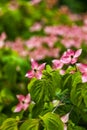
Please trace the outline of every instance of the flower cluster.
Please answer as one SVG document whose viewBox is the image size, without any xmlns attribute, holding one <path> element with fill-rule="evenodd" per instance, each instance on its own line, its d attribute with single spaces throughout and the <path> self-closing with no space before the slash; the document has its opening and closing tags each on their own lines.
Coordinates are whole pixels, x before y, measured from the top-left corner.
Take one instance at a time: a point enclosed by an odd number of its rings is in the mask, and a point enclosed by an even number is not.
<svg viewBox="0 0 87 130">
<path fill-rule="evenodd" d="M 75 71 L 79 70 L 82 74 L 82 83 L 83 83 L 87 82 L 87 64 L 77 63 L 78 59 L 82 52 L 82 49 L 79 49 L 76 51 L 69 49 L 67 51 L 63 53 L 63 55 L 59 58 L 61 59 L 54 59 L 52 62 L 52 69 L 54 70 L 58 69 L 56 70 L 59 70 L 60 74 L 65 74 L 66 70 L 63 70 L 63 67 L 64 65 L 70 67 L 70 65 L 75 65 L 76 69 Z M 40 79 L 37 81 L 40 81 L 43 75 L 43 71 L 45 68 L 46 63 L 38 64 L 38 62 L 33 59 L 31 59 L 31 70 L 28 71 L 25 76 L 29 78 L 30 79 L 35 78 Z M 17 98 L 19 102 L 16 106 L 15 110 L 13 111 L 16 112 L 20 112 L 21 110 L 25 110 L 23 111 L 27 110 L 31 102 L 31 98 L 30 94 L 25 95 L 27 96 L 21 95 L 17 95 Z M 71 110 L 70 112 L 64 115 L 65 116 L 60 116 L 60 118 L 64 126 L 64 130 L 67 130 L 68 128 L 67 123 L 69 119 L 69 117 Z M 52 106 L 56 108 L 51 112 L 55 112 L 54 111 L 59 105 L 59 101 L 57 100 L 53 100 L 53 103 L 57 105 L 56 106 Z M 75 72 L 73 72 L 72 73 L 73 69 L 72 71 L 71 69 L 71 74 Z M 54 102 L 57 101 L 57 104 Z"/>
<path fill-rule="evenodd" d="M 59 58 L 61 59 L 56 60 L 58 59 L 55 59 L 52 61 L 53 65 L 53 69 L 59 69 L 60 70 L 60 74 L 64 74 L 65 72 L 66 71 L 62 69 L 64 65 L 71 65 L 76 63 L 80 55 L 81 55 L 82 49 L 80 49 L 76 51 L 74 51 L 70 49 L 67 50 L 67 51 L 63 53 L 63 55 Z"/>
<path fill-rule="evenodd" d="M 53 63 L 52 68 L 55 69 L 59 69 L 60 70 L 60 74 L 64 74 L 65 72 L 66 71 L 62 69 L 64 65 L 71 65 L 76 63 L 78 59 L 82 52 L 82 49 L 80 49 L 76 51 L 74 51 L 70 49 L 69 49 L 65 52 L 64 53 L 61 57 L 60 59 L 55 59 L 51 62 Z M 31 78 L 36 77 L 37 79 L 41 79 L 43 70 L 45 69 L 45 64 L 47 63 L 44 63 L 40 65 L 33 59 L 31 59 L 31 66 L 32 70 L 28 71 L 26 75 L 25 76 L 31 79 Z M 78 69 L 82 74 L 82 80 L 83 84 L 85 82 L 87 82 L 87 64 L 77 63 L 76 66 Z M 75 73 L 73 71 L 70 73 Z"/>
<path fill-rule="evenodd" d="M 45 31 L 46 34 L 58 36 L 59 37 L 60 36 L 63 38 L 61 39 L 60 39 L 62 44 L 67 48 L 73 47 L 80 48 L 83 41 L 84 41 L 86 45 L 87 43 L 87 25 L 84 24 L 84 25 L 80 27 L 76 25 L 72 26 L 73 27 L 66 26 L 60 25 L 62 26 L 51 26 L 45 27 L 44 31 Z"/>
<path fill-rule="evenodd" d="M 29 39 L 25 40 L 23 40 L 20 38 L 16 38 L 16 40 L 12 42 L 13 41 L 9 41 L 5 40 L 6 36 L 2 32 L 0 39 L 0 48 L 4 47 L 2 46 L 10 48 L 15 51 L 21 56 L 28 56 L 36 60 L 40 60 L 45 58 L 48 57 L 58 58 L 62 49 L 60 46 L 60 44 L 64 46 L 64 47 L 68 49 L 69 48 L 75 47 L 76 49 L 81 48 L 81 47 L 83 43 L 87 46 L 87 21 L 85 18 L 84 23 L 82 26 L 73 25 L 71 26 L 66 25 L 50 26 L 45 26 L 43 30 L 43 24 L 41 22 L 37 22 L 32 25 L 29 29 L 29 30 L 32 35 Z M 40 31 L 41 30 L 45 35 L 41 36 L 37 36 L 39 35 L 34 36 L 33 33 L 34 32 Z M 64 54 L 63 59 L 65 55 L 67 55 L 68 54 Z"/>
</svg>

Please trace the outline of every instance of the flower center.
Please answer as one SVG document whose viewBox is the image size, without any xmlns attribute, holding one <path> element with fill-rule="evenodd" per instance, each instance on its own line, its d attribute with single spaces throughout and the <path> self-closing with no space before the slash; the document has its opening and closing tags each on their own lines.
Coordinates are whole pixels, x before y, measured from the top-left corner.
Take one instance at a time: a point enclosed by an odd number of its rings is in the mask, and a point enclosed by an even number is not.
<svg viewBox="0 0 87 130">
<path fill-rule="evenodd" d="M 34 72 L 37 72 L 37 69 L 34 69 Z"/>
<path fill-rule="evenodd" d="M 22 101 L 23 105 L 25 102 L 26 101 Z"/>
<path fill-rule="evenodd" d="M 73 55 L 71 55 L 71 58 L 73 58 Z"/>
</svg>

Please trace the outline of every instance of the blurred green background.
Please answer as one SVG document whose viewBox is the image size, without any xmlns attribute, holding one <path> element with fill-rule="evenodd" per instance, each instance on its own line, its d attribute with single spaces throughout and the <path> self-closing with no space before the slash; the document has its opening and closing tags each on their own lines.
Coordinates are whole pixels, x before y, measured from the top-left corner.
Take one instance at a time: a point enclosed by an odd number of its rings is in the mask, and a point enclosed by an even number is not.
<svg viewBox="0 0 87 130">
<path fill-rule="evenodd" d="M 86 4 L 87 6 L 87 0 L 55 0 L 49 1 L 51 0 L 42 0 L 42 2 L 40 2 L 39 6 L 37 5 L 33 7 L 34 6 L 30 6 L 29 1 L 30 0 L 0 0 L 0 35 L 2 31 L 3 32 L 7 32 L 6 33 L 8 37 L 7 38 L 11 40 L 14 39 L 19 36 L 23 37 L 25 39 L 29 38 L 32 35 L 29 32 L 29 27 L 34 24 L 33 23 L 37 21 L 37 22 L 41 22 L 46 25 L 55 24 L 57 23 L 58 24 L 59 19 L 56 17 L 59 17 L 58 14 L 58 8 L 59 8 L 63 5 L 67 5 L 72 12 L 77 13 L 82 13 L 87 11 Z M 60 23 L 65 21 L 65 23 L 69 23 L 68 20 L 67 16 L 64 16 L 64 18 L 66 20 L 62 20 L 63 18 L 60 18 Z M 63 16 L 59 16 L 61 17 L 63 17 Z"/>
</svg>

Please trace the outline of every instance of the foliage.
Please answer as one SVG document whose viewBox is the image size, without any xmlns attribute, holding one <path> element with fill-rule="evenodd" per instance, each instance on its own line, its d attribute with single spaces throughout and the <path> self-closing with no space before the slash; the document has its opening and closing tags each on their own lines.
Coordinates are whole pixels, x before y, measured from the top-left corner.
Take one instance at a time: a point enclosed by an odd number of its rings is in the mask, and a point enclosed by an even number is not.
<svg viewBox="0 0 87 130">
<path fill-rule="evenodd" d="M 20 0 L 15 2 L 7 1 L 0 1 L 0 34 L 1 32 L 0 39 L 0 130 L 54 130 L 86 130 L 87 128 L 87 55 L 87 20 L 85 17 L 82 21 L 83 15 L 80 20 L 77 15 L 66 11 L 64 13 L 62 9 L 57 10 L 57 6 L 48 7 L 46 4 L 46 1 L 41 1 L 40 3 L 33 5 L 28 1 L 22 1 Z M 74 20 L 70 20 L 72 16 L 76 16 Z M 37 28 L 38 22 L 40 30 Z M 32 60 L 34 63 L 30 63 Z M 44 65 L 42 68 L 42 63 Z M 80 67 L 77 66 L 80 65 Z"/>
<path fill-rule="evenodd" d="M 74 115 L 73 114 L 74 112 L 78 115 L 75 120 L 78 120 L 76 124 L 75 125 L 75 121 L 72 126 L 72 123 L 68 125 L 68 129 L 72 130 L 74 126 L 76 130 L 77 129 L 84 129 L 85 130 L 86 127 L 82 128 L 83 126 L 82 122 L 85 123 L 86 121 L 86 115 L 87 100 L 86 93 L 87 83 L 82 83 L 81 76 L 82 75 L 78 72 L 75 72 L 75 73 L 71 75 L 71 82 L 70 86 L 68 85 L 69 79 L 65 78 L 68 75 L 66 74 L 71 72 L 67 71 L 65 72 L 68 72 L 64 75 L 60 75 L 58 71 L 59 70 L 52 70 L 47 64 L 46 70 L 43 71 L 43 74 L 42 79 L 37 79 L 35 78 L 31 80 L 28 86 L 28 90 L 31 95 L 32 99 L 33 102 L 30 103 L 29 110 L 28 110 L 25 112 L 23 112 L 22 118 L 21 120 L 20 116 L 16 116 L 17 119 L 16 120 L 13 118 L 9 118 L 2 123 L 1 124 L 1 129 L 7 130 L 9 126 L 9 129 L 16 129 L 20 128 L 21 130 L 26 128 L 27 130 L 36 129 L 34 130 L 44 129 L 48 130 L 55 129 L 60 129 L 62 130 L 64 127 L 64 125 L 62 121 L 61 122 L 61 117 L 62 115 L 68 113 L 66 112 L 70 112 L 69 121 L 71 121 L 73 122 Z M 54 99 L 58 101 L 55 107 L 53 103 Z M 11 101 L 11 97 L 8 97 L 8 101 L 10 99 Z M 85 117 L 83 117 L 82 113 L 84 113 L 85 115 Z M 0 120 L 4 120 L 5 118 L 4 119 L 5 116 L 2 117 L 4 118 Z M 17 123 L 20 124 L 21 122 L 21 125 L 17 125 Z M 6 90 L 2 89 L 4 90 L 2 91 L 8 91 Z M 82 127 L 80 128 L 81 124 L 82 124 Z M 0 93 L 3 95 L 3 92 Z M 13 122 L 14 123 L 9 123 L 9 122 Z M 22 121 L 24 122 L 22 125 Z M 11 96 L 11 94 L 8 95 Z"/>
<path fill-rule="evenodd" d="M 24 38 L 25 39 L 29 38 L 30 36 L 31 38 L 31 34 L 29 33 L 29 29 L 34 23 L 35 22 L 40 22 L 44 24 L 45 25 L 54 25 L 58 23 L 59 20 L 59 24 L 61 23 L 61 19 L 62 19 L 63 19 L 60 15 L 60 18 L 56 17 L 57 14 L 55 9 L 53 9 L 52 13 L 51 10 L 47 8 L 44 2 L 39 5 L 41 6 L 38 6 L 38 10 L 37 11 L 37 6 L 31 6 L 28 2 L 24 1 L 19 1 L 21 0 L 11 3 L 13 2 L 6 2 L 5 5 L 3 2 L 0 6 L 1 6 L 0 17 L 0 33 L 2 32 L 6 32 L 6 33 L 8 37 L 8 39 L 12 40 L 15 39 L 15 38 L 20 36 Z M 68 24 L 72 23 L 70 19 L 66 16 L 68 15 L 64 15 L 64 19 L 65 19 L 66 19 L 66 23 L 62 20 L 62 24 L 63 22 L 65 23 Z M 55 21 L 53 18 L 53 17 L 57 19 Z M 13 9 L 10 7 L 13 6 Z M 9 21 L 11 20 L 12 22 Z M 40 34 L 41 36 L 41 31 Z M 4 6 L 2 5 L 4 4 Z"/>
</svg>

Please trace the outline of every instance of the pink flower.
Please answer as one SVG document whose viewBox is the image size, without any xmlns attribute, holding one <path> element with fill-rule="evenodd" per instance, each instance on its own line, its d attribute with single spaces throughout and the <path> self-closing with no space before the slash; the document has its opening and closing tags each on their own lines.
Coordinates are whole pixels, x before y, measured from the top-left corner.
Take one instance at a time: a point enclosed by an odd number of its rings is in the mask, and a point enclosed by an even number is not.
<svg viewBox="0 0 87 130">
<path fill-rule="evenodd" d="M 79 56 L 81 55 L 82 49 L 80 49 L 76 51 L 70 50 L 72 49 L 69 49 L 65 52 L 64 53 L 61 58 L 60 61 L 65 64 L 73 64 L 77 62 Z"/>
<path fill-rule="evenodd" d="M 64 130 L 67 130 L 67 126 L 68 125 L 64 124 Z"/>
<path fill-rule="evenodd" d="M 4 40 L 6 39 L 6 35 L 4 31 L 0 36 L 0 48 L 2 48 L 5 44 Z"/>
<path fill-rule="evenodd" d="M 62 69 L 58 72 L 62 75 L 66 74 L 65 73 L 65 70 Z"/>
<path fill-rule="evenodd" d="M 29 40 L 28 40 L 25 42 L 27 47 L 30 49 L 37 48 L 41 47 L 42 43 L 42 37 L 36 36 L 31 37 Z"/>
<path fill-rule="evenodd" d="M 61 117 L 61 119 L 64 124 L 64 130 L 67 130 L 67 126 L 66 123 L 67 123 L 69 119 L 69 114 L 71 113 L 67 113 L 67 114 Z"/>
<path fill-rule="evenodd" d="M 30 27 L 30 31 L 32 32 L 36 31 L 40 31 L 42 29 L 42 25 L 40 23 L 36 23 Z"/>
<path fill-rule="evenodd" d="M 52 35 L 44 37 L 43 38 L 43 43 L 45 43 L 51 48 L 54 46 L 58 39 L 56 36 Z"/>
<path fill-rule="evenodd" d="M 41 0 L 32 0 L 30 3 L 33 5 L 35 5 L 41 2 Z"/>
<path fill-rule="evenodd" d="M 0 36 L 0 42 L 2 39 L 2 41 L 6 39 L 7 36 L 6 35 L 4 31 Z"/>
<path fill-rule="evenodd" d="M 16 107 L 14 111 L 15 112 L 20 112 L 22 110 L 26 110 L 28 108 L 31 101 L 31 99 L 30 94 L 25 95 L 27 96 L 21 95 L 17 95 L 17 98 L 19 102 Z"/>
<path fill-rule="evenodd" d="M 83 83 L 87 82 L 87 64 L 78 63 L 77 65 L 76 63 L 77 68 L 79 69 L 82 74 L 82 81 Z"/>
<path fill-rule="evenodd" d="M 63 63 L 59 60 L 56 60 L 56 59 L 52 61 L 53 65 L 53 69 L 61 69 L 63 67 Z"/>
<path fill-rule="evenodd" d="M 40 79 L 41 79 L 42 75 L 42 71 L 44 70 L 45 66 L 46 63 L 44 63 L 40 65 L 33 59 L 31 59 L 31 66 L 32 70 L 28 71 L 28 72 L 25 76 L 29 78 L 37 77 L 35 78 Z"/>
<path fill-rule="evenodd" d="M 63 63 L 59 60 L 56 60 L 56 59 L 52 61 L 53 65 L 52 68 L 55 69 L 59 69 L 59 73 L 62 75 L 63 75 L 65 74 L 65 70 L 61 69 L 63 67 Z"/>
<path fill-rule="evenodd" d="M 67 113 L 67 114 L 61 117 L 61 119 L 63 123 L 67 123 L 69 119 L 69 114 L 71 113 Z"/>
<path fill-rule="evenodd" d="M 39 60 L 44 59 L 47 55 L 48 50 L 47 49 L 42 47 L 38 47 L 38 48 L 34 50 L 29 52 L 29 56 L 30 58 L 34 58 L 35 60 Z"/>
<path fill-rule="evenodd" d="M 83 39 L 77 38 L 72 38 L 66 37 L 62 39 L 62 44 L 67 48 L 75 47 L 78 48 L 81 46 L 82 40 Z"/>
</svg>

